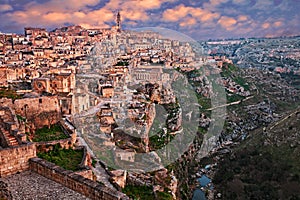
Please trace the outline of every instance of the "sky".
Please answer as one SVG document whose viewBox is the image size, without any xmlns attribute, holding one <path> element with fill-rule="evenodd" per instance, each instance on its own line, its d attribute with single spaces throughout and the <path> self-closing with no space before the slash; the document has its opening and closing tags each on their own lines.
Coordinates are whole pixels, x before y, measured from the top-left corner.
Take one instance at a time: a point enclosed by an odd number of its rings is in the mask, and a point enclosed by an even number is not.
<svg viewBox="0 0 300 200">
<path fill-rule="evenodd" d="M 197 40 L 259 37 L 270 37 L 300 35 L 300 0 L 167 0 L 59 0 L 0 0 L 0 31 L 7 33 L 23 33 L 24 27 L 38 27 L 47 28 L 49 31 L 55 28 L 70 25 L 80 25 L 86 28 L 99 27 L 107 28 L 114 24 L 117 11 L 120 11 L 122 19 L 122 28 L 127 29 L 147 27 L 162 27 L 178 31 L 187 35 Z"/>
</svg>

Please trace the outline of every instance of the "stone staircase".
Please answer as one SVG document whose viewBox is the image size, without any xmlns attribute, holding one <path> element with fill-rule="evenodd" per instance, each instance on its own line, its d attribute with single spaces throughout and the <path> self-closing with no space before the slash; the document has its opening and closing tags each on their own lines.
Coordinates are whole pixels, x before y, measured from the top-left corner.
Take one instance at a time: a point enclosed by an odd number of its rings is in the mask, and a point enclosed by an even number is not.
<svg viewBox="0 0 300 200">
<path fill-rule="evenodd" d="M 6 140 L 6 141 L 8 144 L 8 146 L 17 146 L 19 145 L 18 142 L 15 137 L 10 134 L 9 131 L 5 130 L 0 124 L 0 131 L 3 135 Z"/>
</svg>

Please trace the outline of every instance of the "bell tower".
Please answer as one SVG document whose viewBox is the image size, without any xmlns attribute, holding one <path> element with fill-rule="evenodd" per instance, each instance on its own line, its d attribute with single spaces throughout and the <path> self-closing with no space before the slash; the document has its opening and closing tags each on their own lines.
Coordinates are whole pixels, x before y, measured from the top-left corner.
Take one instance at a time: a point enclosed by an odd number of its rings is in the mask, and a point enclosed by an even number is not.
<svg viewBox="0 0 300 200">
<path fill-rule="evenodd" d="M 117 31 L 121 31 L 121 16 L 119 11 L 118 11 L 116 19 L 116 25 Z"/>
</svg>

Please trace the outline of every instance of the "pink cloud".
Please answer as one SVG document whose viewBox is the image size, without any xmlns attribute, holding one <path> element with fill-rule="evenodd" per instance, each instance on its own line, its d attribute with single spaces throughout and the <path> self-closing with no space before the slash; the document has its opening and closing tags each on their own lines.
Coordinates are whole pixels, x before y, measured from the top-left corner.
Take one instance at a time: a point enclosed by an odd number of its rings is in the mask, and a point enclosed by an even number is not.
<svg viewBox="0 0 300 200">
<path fill-rule="evenodd" d="M 167 9 L 163 14 L 163 20 L 167 21 L 171 21 L 174 22 L 179 21 L 183 19 L 187 16 L 189 15 L 193 17 L 196 20 L 201 22 L 205 22 L 214 20 L 219 18 L 220 16 L 220 14 L 215 12 L 212 12 L 208 10 L 205 10 L 201 8 L 187 7 L 181 4 L 182 5 L 176 6 L 177 7 L 171 9 Z"/>
<path fill-rule="evenodd" d="M 66 23 L 79 24 L 83 24 L 90 27 L 97 26 L 106 26 L 105 23 L 111 21 L 115 19 L 115 14 L 111 11 L 107 9 L 103 8 L 96 10 L 92 10 L 86 6 L 96 5 L 100 0 L 88 0 L 84 1 L 70 0 L 52 0 L 43 4 L 32 2 L 24 6 L 24 11 L 17 11 L 5 14 L 9 19 L 15 23 L 24 26 L 34 25 L 43 26 L 60 26 Z"/>
<path fill-rule="evenodd" d="M 275 23 L 274 21 L 274 26 L 277 27 L 279 27 L 283 25 L 282 21 L 276 21 Z"/>
<path fill-rule="evenodd" d="M 163 16 L 163 20 L 168 21 L 172 21 L 174 22 L 179 20 L 186 16 L 187 16 L 190 11 L 192 7 L 187 7 L 182 4 L 178 6 L 175 6 L 177 7 L 170 9 L 166 9 L 168 10 L 164 11 Z"/>
<path fill-rule="evenodd" d="M 194 18 L 188 17 L 190 18 L 187 18 L 180 23 L 179 25 L 183 27 L 187 26 L 191 26 L 196 24 L 197 22 Z"/>
<path fill-rule="evenodd" d="M 264 23 L 260 26 L 264 29 L 268 29 L 271 25 L 270 23 L 266 22 L 267 23 Z"/>
<path fill-rule="evenodd" d="M 210 0 L 210 4 L 214 6 L 220 5 L 220 4 L 228 2 L 228 0 Z"/>
<path fill-rule="evenodd" d="M 237 19 L 238 21 L 242 22 L 243 21 L 247 21 L 248 20 L 248 16 L 244 15 L 239 15 Z"/>
<path fill-rule="evenodd" d="M 223 16 L 218 20 L 218 24 L 219 24 L 224 28 L 227 30 L 232 30 L 234 26 L 235 25 L 237 24 L 237 20 L 231 17 Z"/>
<path fill-rule="evenodd" d="M 149 17 L 147 13 L 148 10 L 157 9 L 161 7 L 162 3 L 167 2 L 169 1 L 165 0 L 137 0 L 133 1 L 123 0 L 110 0 L 104 7 L 105 9 L 114 10 L 120 9 L 122 13 L 122 17 L 125 19 L 132 20 L 139 20 L 144 21 L 149 19 Z"/>
<path fill-rule="evenodd" d="M 0 12 L 4 12 L 13 10 L 12 6 L 8 4 L 3 4 L 1 5 L 0 6 Z"/>
<path fill-rule="evenodd" d="M 44 15 L 43 16 L 43 20 L 44 20 L 50 23 L 52 22 L 57 23 L 59 21 L 64 21 L 62 22 L 70 21 L 72 15 L 68 13 L 62 13 L 54 12 L 50 12 L 52 13 L 48 13 Z"/>
</svg>

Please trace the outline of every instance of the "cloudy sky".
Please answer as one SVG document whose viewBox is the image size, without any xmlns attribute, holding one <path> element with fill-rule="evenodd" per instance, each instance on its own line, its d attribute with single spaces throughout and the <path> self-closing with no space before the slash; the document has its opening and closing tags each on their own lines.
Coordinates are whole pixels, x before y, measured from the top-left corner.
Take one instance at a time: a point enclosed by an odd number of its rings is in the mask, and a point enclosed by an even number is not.
<svg viewBox="0 0 300 200">
<path fill-rule="evenodd" d="M 25 26 L 40 27 L 44 27 L 50 30 L 57 27 L 76 24 L 81 25 L 87 28 L 92 27 L 108 27 L 114 24 L 116 12 L 120 10 L 123 20 L 122 25 L 124 29 L 147 27 L 163 27 L 175 30 L 186 34 L 197 40 L 224 38 L 257 37 L 267 36 L 267 37 L 287 35 L 300 35 L 300 0 L 167 0 L 60 0 L 0 0 L 0 31 L 22 33 Z"/>
</svg>

